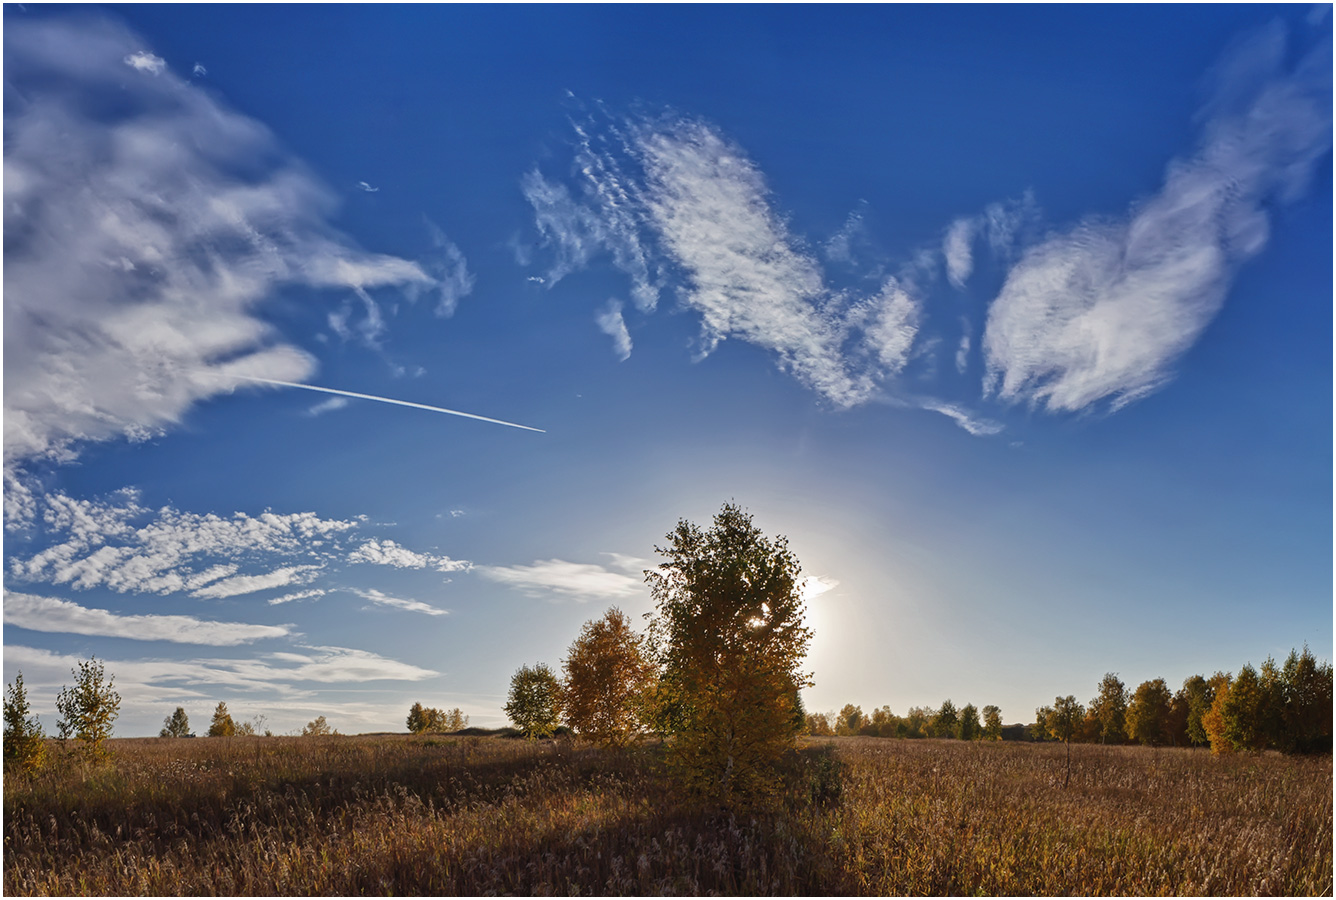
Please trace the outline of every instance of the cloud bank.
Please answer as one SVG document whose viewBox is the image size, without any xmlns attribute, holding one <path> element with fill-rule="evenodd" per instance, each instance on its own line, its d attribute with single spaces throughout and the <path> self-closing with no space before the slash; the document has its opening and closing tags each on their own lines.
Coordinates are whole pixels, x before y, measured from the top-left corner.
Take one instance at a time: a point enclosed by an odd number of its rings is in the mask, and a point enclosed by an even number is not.
<svg viewBox="0 0 1336 900">
<path fill-rule="evenodd" d="M 1237 266 L 1263 249 L 1269 232 L 1267 205 L 1300 196 L 1317 161 L 1331 148 L 1331 50 L 1330 37 L 1285 72 L 1286 35 L 1279 25 L 1243 43 L 1226 61 L 1218 96 L 1207 108 L 1200 147 L 1193 156 L 1170 163 L 1161 190 L 1116 219 L 1091 218 L 1028 249 L 1009 273 L 989 312 L 983 343 L 986 365 L 984 392 L 1009 403 L 1026 402 L 1050 412 L 1081 412 L 1105 401 L 1112 411 L 1156 391 L 1172 378 L 1172 368 L 1220 310 Z"/>
<path fill-rule="evenodd" d="M 4 458 L 7 466 L 38 457 L 69 458 L 80 441 L 149 436 L 178 422 L 195 403 L 228 388 L 217 376 L 235 373 L 297 382 L 311 375 L 315 361 L 264 323 L 257 310 L 283 284 L 352 291 L 366 303 L 368 322 L 380 316 L 369 290 L 391 286 L 423 290 L 437 286 L 437 280 L 414 261 L 362 251 L 327 224 L 336 197 L 282 150 L 264 126 L 229 109 L 172 71 L 123 27 L 90 19 L 33 21 L 15 18 L 5 29 L 6 131 L 4 158 Z M 453 303 L 471 282 L 459 261 L 442 287 L 442 304 Z"/>
<path fill-rule="evenodd" d="M 535 561 L 532 565 L 498 566 L 480 566 L 475 569 L 483 577 L 512 587 L 531 597 L 553 596 L 585 602 L 589 600 L 613 601 L 639 595 L 644 589 L 642 581 L 638 578 L 616 572 L 595 564 L 569 562 L 557 559 Z"/>
<path fill-rule="evenodd" d="M 67 600 L 14 592 L 5 592 L 3 614 L 5 624 L 38 631 L 218 646 L 235 646 L 266 638 L 286 637 L 291 633 L 291 625 L 272 626 L 205 620 L 183 615 L 123 615 L 100 609 L 88 608 Z"/>
</svg>

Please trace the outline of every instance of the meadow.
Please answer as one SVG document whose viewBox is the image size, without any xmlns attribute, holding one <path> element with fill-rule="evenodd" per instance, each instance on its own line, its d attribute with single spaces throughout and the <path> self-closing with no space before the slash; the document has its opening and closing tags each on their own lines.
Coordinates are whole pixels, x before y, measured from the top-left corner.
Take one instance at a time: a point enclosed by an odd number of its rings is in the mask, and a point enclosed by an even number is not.
<svg viewBox="0 0 1336 900">
<path fill-rule="evenodd" d="M 384 735 L 113 740 L 111 762 L 94 766 L 58 758 L 35 776 L 6 775 L 4 787 L 4 892 L 9 895 L 702 894 L 786 895 L 1025 894 L 1332 895 L 1332 756 L 1213 755 L 1203 750 L 1073 745 L 1069 786 L 1063 745 L 866 738 L 808 738 L 785 760 L 782 791 L 765 804 L 732 813 L 697 806 L 677 792 L 662 771 L 661 748 L 652 743 L 612 752 L 562 740 L 530 742 L 499 737 Z"/>
</svg>

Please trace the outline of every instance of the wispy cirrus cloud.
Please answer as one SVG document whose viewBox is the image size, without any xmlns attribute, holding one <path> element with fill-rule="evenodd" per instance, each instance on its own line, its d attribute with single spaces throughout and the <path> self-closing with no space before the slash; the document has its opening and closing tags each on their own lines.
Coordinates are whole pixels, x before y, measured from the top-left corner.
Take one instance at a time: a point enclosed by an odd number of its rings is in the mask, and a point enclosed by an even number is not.
<svg viewBox="0 0 1336 900">
<path fill-rule="evenodd" d="M 5 624 L 35 631 L 219 646 L 235 646 L 269 638 L 287 637 L 293 631 L 290 625 L 261 625 L 200 619 L 192 616 L 176 615 L 128 615 L 82 606 L 69 600 L 7 591 L 4 596 L 3 615 Z"/>
<path fill-rule="evenodd" d="M 555 596 L 585 602 L 589 600 L 607 601 L 627 598 L 643 593 L 643 582 L 638 578 L 612 571 L 597 564 L 570 562 L 558 559 L 537 560 L 531 565 L 497 566 L 477 566 L 474 570 L 483 577 L 512 587 L 531 597 Z"/>
<path fill-rule="evenodd" d="M 415 261 L 362 251 L 328 224 L 335 196 L 286 153 L 262 125 L 232 111 L 173 71 L 129 32 L 104 20 L 13 20 L 5 27 L 6 131 L 4 158 L 5 299 L 4 310 L 4 458 L 8 467 L 36 457 L 69 458 L 80 441 L 149 435 L 176 424 L 196 402 L 227 389 L 215 375 L 233 373 L 299 382 L 314 371 L 314 358 L 282 338 L 257 312 L 282 284 L 351 291 L 366 305 L 365 331 L 382 332 L 379 308 L 369 292 L 384 287 L 434 288 L 437 280 Z M 115 105 L 94 102 L 109 89 L 117 92 Z"/>
<path fill-rule="evenodd" d="M 1279 24 L 1237 46 L 1220 68 L 1218 94 L 1204 112 L 1201 143 L 1195 155 L 1172 162 L 1159 191 L 1118 218 L 1090 218 L 1027 249 L 1010 272 L 989 312 L 983 343 L 987 370 L 984 392 L 1009 403 L 1026 402 L 1050 412 L 1081 412 L 1105 401 L 1112 411 L 1158 390 L 1172 378 L 1173 364 L 1192 346 L 1222 306 L 1237 266 L 1263 249 L 1269 232 L 1268 206 L 1300 196 L 1317 162 L 1331 148 L 1331 38 L 1328 34 L 1287 71 L 1285 30 Z"/>
<path fill-rule="evenodd" d="M 374 589 L 363 590 L 350 588 L 351 592 L 376 605 L 420 613 L 431 616 L 443 616 L 448 615 L 450 611 L 416 600 L 400 598 L 388 595 L 381 591 Z"/>
<path fill-rule="evenodd" d="M 643 315 L 654 311 L 660 291 L 675 274 L 680 302 L 701 317 L 699 356 L 706 356 L 727 339 L 741 340 L 768 350 L 780 368 L 836 406 L 847 407 L 866 402 L 903 370 L 913 354 L 922 305 L 912 280 L 880 278 L 881 288 L 864 297 L 831 288 L 816 255 L 790 229 L 774 205 L 763 175 L 744 151 L 707 122 L 668 114 L 655 119 L 609 119 L 599 128 L 591 121 L 573 124 L 578 138 L 572 188 L 532 170 L 522 181 L 522 189 L 533 207 L 539 235 L 554 255 L 543 281 L 551 286 L 605 252 L 631 280 L 632 305 Z M 612 336 L 619 358 L 630 354 L 630 336 L 622 308 L 609 305 L 595 318 L 600 329 Z M 855 213 L 825 251 L 829 260 L 852 262 L 852 242 L 862 240 L 862 213 Z"/>
</svg>

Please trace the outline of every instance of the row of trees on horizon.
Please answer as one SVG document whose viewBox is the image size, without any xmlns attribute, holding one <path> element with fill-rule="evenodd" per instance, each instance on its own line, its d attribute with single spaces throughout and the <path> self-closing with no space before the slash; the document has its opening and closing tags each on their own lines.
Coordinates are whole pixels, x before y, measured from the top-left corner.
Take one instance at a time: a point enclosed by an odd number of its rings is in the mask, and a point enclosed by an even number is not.
<svg viewBox="0 0 1336 900">
<path fill-rule="evenodd" d="M 990 704 L 979 710 L 971 703 L 959 708 L 948 698 L 939 708 L 913 707 L 899 717 L 887 705 L 865 715 L 861 707 L 848 703 L 837 713 L 810 713 L 806 718 L 807 733 L 814 736 L 856 736 L 982 740 L 1018 739 L 1157 746 L 1210 747 L 1214 753 L 1272 749 L 1288 753 L 1332 752 L 1333 665 L 1318 662 L 1306 645 L 1301 652 L 1292 650 L 1282 666 L 1269 657 L 1258 670 L 1248 663 L 1236 674 L 1217 672 L 1209 678 L 1193 674 L 1173 693 L 1162 678 L 1150 679 L 1131 691 L 1114 672 L 1104 675 L 1095 697 L 1084 706 L 1070 694 L 1036 710 L 1033 724 L 1003 726 L 1000 709 Z"/>
</svg>

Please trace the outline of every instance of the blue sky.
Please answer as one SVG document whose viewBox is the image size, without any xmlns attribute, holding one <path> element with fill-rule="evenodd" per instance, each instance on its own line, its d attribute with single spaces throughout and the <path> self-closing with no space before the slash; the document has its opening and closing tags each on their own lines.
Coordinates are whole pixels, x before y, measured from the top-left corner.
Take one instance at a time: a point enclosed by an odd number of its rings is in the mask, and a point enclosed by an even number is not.
<svg viewBox="0 0 1336 900">
<path fill-rule="evenodd" d="M 809 578 L 811 708 L 995 703 L 1012 723 L 1062 693 L 1088 699 L 1107 670 L 1135 684 L 1237 668 L 1306 644 L 1332 658 L 1332 26 L 1328 8 L 1263 6 L 709 7 L 214 6 L 6 7 L 4 179 L 5 681 L 21 670 L 46 728 L 73 662 L 95 653 L 124 695 L 119 735 L 153 734 L 178 704 L 201 730 L 217 702 L 284 733 L 321 714 L 343 732 L 400 730 L 411 702 L 464 710 L 476 725 L 499 725 L 509 677 L 522 663 L 559 663 L 582 623 L 616 604 L 636 618 L 653 607 L 640 575 L 679 517 L 702 523 L 733 499 L 768 533 L 787 535 Z M 541 431 L 274 384 L 308 385 L 464 412 Z"/>
</svg>

